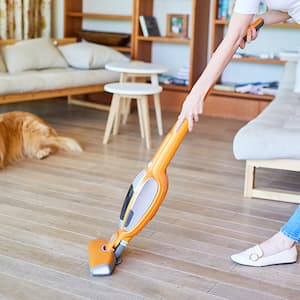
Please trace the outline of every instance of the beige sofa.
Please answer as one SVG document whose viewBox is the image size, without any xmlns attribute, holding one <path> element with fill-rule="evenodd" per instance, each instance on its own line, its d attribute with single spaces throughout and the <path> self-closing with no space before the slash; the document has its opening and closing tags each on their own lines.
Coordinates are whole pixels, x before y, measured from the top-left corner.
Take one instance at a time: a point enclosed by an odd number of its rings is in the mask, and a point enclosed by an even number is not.
<svg viewBox="0 0 300 300">
<path fill-rule="evenodd" d="M 90 104 L 80 100 L 75 100 L 73 96 L 77 95 L 103 92 L 105 83 L 111 82 L 119 80 L 119 74 L 104 69 L 105 63 L 117 60 L 129 60 L 125 56 L 108 47 L 98 45 L 89 43 L 76 43 L 76 39 L 72 38 L 57 40 L 39 39 L 24 41 L 0 40 L 1 53 L 0 60 L 0 104 L 11 103 L 67 96 L 70 102 L 107 110 L 107 106 L 95 104 Z"/>
<path fill-rule="evenodd" d="M 300 97 L 297 78 L 299 77 L 297 73 L 297 64 L 300 64 L 299 55 L 295 55 L 295 57 L 282 57 L 286 62 L 278 93 L 270 105 L 257 117 L 241 128 L 235 136 L 233 144 L 233 148 L 234 154 L 237 159 L 246 161 L 244 196 L 289 202 L 300 203 L 299 192 L 286 189 L 270 189 L 260 186 L 256 186 L 256 173 L 259 168 L 291 171 L 300 172 Z"/>
</svg>

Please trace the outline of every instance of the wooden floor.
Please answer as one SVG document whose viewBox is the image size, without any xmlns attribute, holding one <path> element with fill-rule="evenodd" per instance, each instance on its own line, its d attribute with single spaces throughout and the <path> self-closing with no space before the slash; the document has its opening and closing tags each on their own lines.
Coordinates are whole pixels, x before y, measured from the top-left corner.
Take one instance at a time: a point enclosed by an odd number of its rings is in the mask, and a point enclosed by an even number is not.
<svg viewBox="0 0 300 300">
<path fill-rule="evenodd" d="M 123 262 L 110 277 L 94 278 L 89 275 L 87 261 L 87 242 L 98 236 L 109 238 L 117 228 L 119 213 L 130 182 L 141 169 L 145 167 L 162 140 L 157 134 L 153 116 L 153 150 L 146 150 L 140 138 L 136 113 L 131 114 L 128 125 L 121 127 L 120 135 L 114 138 L 104 147 L 102 141 L 107 113 L 69 105 L 63 100 L 0 107 L 1 112 L 9 110 L 25 110 L 37 113 L 56 128 L 62 134 L 79 139 L 86 151 L 80 155 L 59 153 L 43 161 L 25 160 L 0 172 L 0 299 L 56 299 L 237 299 L 241 300 L 252 299 L 300 299 L 300 264 L 256 268 L 242 267 L 230 262 L 230 255 L 260 242 L 274 234 L 288 218 L 296 206 L 292 204 L 253 199 L 244 199 L 242 195 L 244 170 L 244 163 L 234 159 L 232 152 L 232 138 L 243 122 L 204 117 L 193 132 L 186 137 L 169 168 L 169 192 L 157 215 L 141 233 L 133 239 L 123 256 Z M 273 173 L 269 171 L 261 174 L 260 183 L 295 187 L 300 179 L 299 174 Z M 176 119 L 176 115 L 164 113 L 164 126 L 167 130 Z"/>
</svg>

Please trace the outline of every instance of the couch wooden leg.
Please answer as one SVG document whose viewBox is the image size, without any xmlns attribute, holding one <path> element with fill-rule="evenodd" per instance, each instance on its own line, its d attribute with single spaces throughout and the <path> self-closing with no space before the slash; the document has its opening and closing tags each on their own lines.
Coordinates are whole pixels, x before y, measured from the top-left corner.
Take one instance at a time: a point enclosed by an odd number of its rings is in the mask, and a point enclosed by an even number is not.
<svg viewBox="0 0 300 300">
<path fill-rule="evenodd" d="M 244 197 L 249 197 L 250 199 L 253 195 L 253 190 L 255 186 L 255 166 L 248 161 L 246 161 L 245 175 L 244 192 Z"/>
<path fill-rule="evenodd" d="M 68 103 L 69 105 L 72 104 L 72 95 L 68 95 L 67 98 Z"/>
</svg>

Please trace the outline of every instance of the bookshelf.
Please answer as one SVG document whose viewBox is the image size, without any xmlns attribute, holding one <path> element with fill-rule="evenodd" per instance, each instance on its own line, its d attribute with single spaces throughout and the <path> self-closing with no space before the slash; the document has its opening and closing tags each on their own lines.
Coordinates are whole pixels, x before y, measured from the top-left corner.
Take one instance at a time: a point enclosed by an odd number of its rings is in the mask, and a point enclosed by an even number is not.
<svg viewBox="0 0 300 300">
<path fill-rule="evenodd" d="M 211 101 L 205 107 L 204 112 L 209 115 L 227 117 L 245 120 L 250 120 L 260 113 L 275 97 L 271 95 L 258 95 L 246 94 L 216 90 L 213 90 L 209 98 Z M 218 19 L 218 0 L 212 0 L 212 16 L 210 32 L 211 32 L 210 49 L 210 53 L 211 55 L 223 39 L 226 26 L 228 26 L 229 22 L 228 20 L 222 20 Z M 233 58 L 232 61 L 238 63 L 260 64 L 260 68 L 264 68 L 264 65 L 283 65 L 285 62 L 279 59 L 263 59 L 255 57 L 243 57 L 241 58 Z M 281 24 L 268 25 L 264 25 L 270 29 L 277 30 L 300 29 L 300 25 L 293 23 L 279 23 Z"/>
<path fill-rule="evenodd" d="M 189 59 L 188 63 L 189 69 L 189 86 L 168 85 L 170 84 L 163 85 L 165 90 L 184 92 L 186 93 L 180 97 L 183 98 L 191 88 L 200 75 L 207 63 L 208 49 L 208 34 L 209 22 L 210 0 L 188 0 L 190 5 L 189 19 L 190 19 L 189 38 L 177 38 L 162 36 L 144 37 L 139 24 L 139 16 L 143 15 L 148 16 L 154 15 L 154 7 L 157 1 L 164 1 L 162 0 L 135 0 L 134 17 L 135 21 L 134 22 L 135 25 L 133 34 L 136 38 L 133 51 L 135 59 L 151 62 L 152 60 L 152 54 L 153 44 L 156 43 L 184 45 L 188 47 L 189 55 Z M 173 12 L 171 7 L 169 13 Z M 181 0 L 173 0 L 177 2 Z"/>
<path fill-rule="evenodd" d="M 139 16 L 144 15 L 148 16 L 153 15 L 155 2 L 164 0 L 132 0 L 132 15 L 105 14 L 97 13 L 83 12 L 83 0 L 65 0 L 64 5 L 64 37 L 76 37 L 82 28 L 82 20 L 86 18 L 89 19 L 124 21 L 124 20 L 132 22 L 131 47 L 113 47 L 117 50 L 130 53 L 132 58 L 138 60 L 142 60 L 148 62 L 152 62 L 152 47 L 153 43 L 185 45 L 189 48 L 189 61 L 188 63 L 190 71 L 189 78 L 189 86 L 164 85 L 164 88 L 173 91 L 188 92 L 201 73 L 207 63 L 208 47 L 208 34 L 209 20 L 210 0 L 189 0 L 191 8 L 189 17 L 190 19 L 189 38 L 178 38 L 162 36 L 156 36 L 144 37 L 142 34 L 139 21 Z M 172 12 L 171 7 L 169 12 Z"/>
<path fill-rule="evenodd" d="M 140 27 L 139 17 L 142 15 L 149 16 L 155 15 L 155 5 L 164 3 L 166 0 L 132 0 L 132 15 L 108 14 L 89 12 L 83 12 L 83 0 L 64 0 L 64 36 L 74 37 L 78 36 L 78 32 L 82 29 L 82 24 L 84 19 L 123 21 L 130 21 L 132 26 L 131 39 L 130 47 L 115 47 L 116 50 L 129 53 L 132 59 L 157 63 L 153 59 L 153 47 L 162 45 L 167 46 L 170 52 L 173 53 L 173 48 L 179 47 L 183 47 L 188 53 L 185 64 L 189 67 L 189 86 L 163 84 L 164 91 L 162 95 L 162 109 L 177 111 L 181 108 L 182 102 L 205 67 L 207 62 L 208 52 L 208 41 L 210 6 L 210 0 L 185 0 L 184 5 L 189 7 L 189 26 L 188 30 L 189 34 L 189 38 L 180 38 L 161 36 L 156 36 L 144 37 Z M 161 22 L 166 22 L 166 15 L 158 16 Z M 172 4 L 175 2 L 179 5 L 182 5 L 182 0 L 172 0 Z M 173 13 L 173 4 L 166 13 Z M 169 65 L 163 61 L 162 64 Z"/>
<path fill-rule="evenodd" d="M 133 16 L 131 15 L 107 14 L 97 13 L 83 12 L 83 0 L 64 0 L 64 37 L 78 37 L 78 32 L 82 29 L 82 25 L 83 19 L 107 20 L 116 21 L 125 21 L 132 22 L 132 26 L 134 26 L 133 21 Z M 133 54 L 132 52 L 133 48 L 133 37 L 131 37 L 131 41 L 130 46 L 122 47 L 113 47 L 115 50 L 126 53 L 129 53 L 132 58 Z"/>
</svg>

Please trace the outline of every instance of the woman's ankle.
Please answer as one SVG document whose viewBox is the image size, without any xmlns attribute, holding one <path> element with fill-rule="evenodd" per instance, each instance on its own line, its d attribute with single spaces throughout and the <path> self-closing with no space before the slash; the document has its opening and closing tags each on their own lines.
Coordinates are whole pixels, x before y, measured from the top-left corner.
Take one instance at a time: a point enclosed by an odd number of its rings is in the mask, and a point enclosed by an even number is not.
<svg viewBox="0 0 300 300">
<path fill-rule="evenodd" d="M 280 231 L 279 231 L 269 239 L 261 243 L 260 246 L 265 256 L 270 256 L 291 248 L 295 245 L 295 241 L 290 238 Z"/>
</svg>

